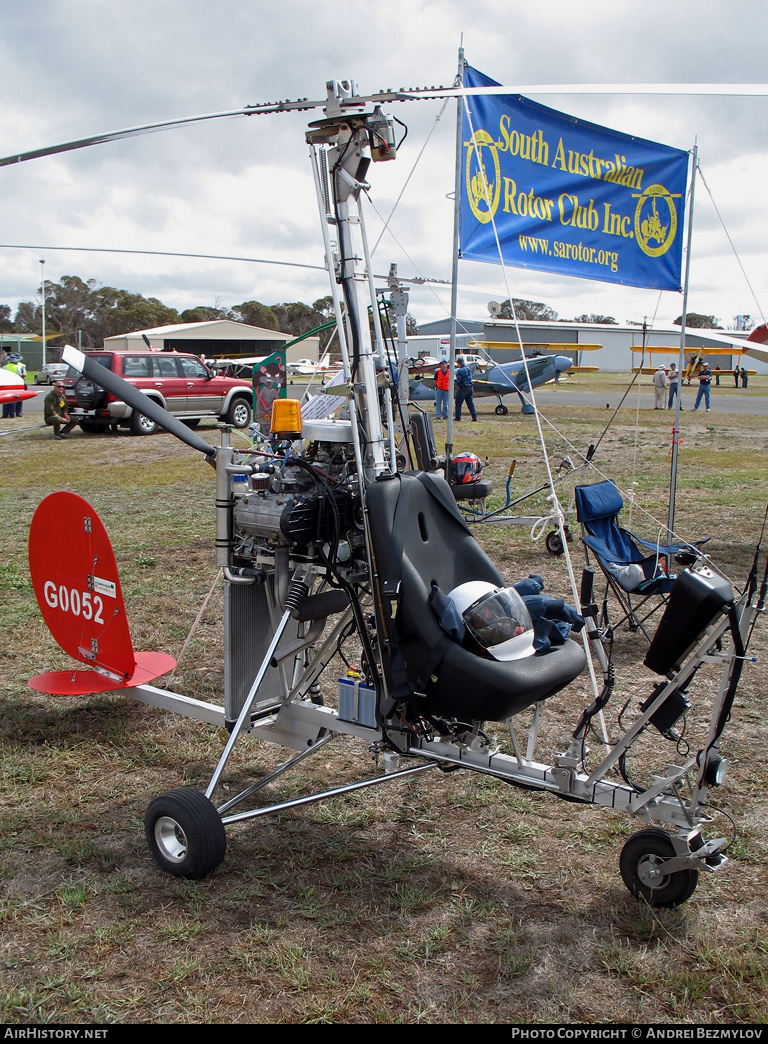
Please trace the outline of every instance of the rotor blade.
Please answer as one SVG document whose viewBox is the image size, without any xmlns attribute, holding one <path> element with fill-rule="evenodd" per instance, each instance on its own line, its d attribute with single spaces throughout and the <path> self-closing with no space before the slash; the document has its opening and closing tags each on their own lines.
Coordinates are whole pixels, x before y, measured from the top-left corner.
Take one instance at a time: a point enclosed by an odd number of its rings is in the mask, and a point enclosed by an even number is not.
<svg viewBox="0 0 768 1044">
<path fill-rule="evenodd" d="M 0 167 L 70 151 L 181 126 L 224 118 L 265 114 L 275 112 L 310 109 L 323 106 L 325 102 L 315 102 L 304 99 L 292 102 L 289 101 L 246 106 L 241 109 L 195 116 L 139 126 L 91 136 L 7 157 L 0 159 Z"/>
<path fill-rule="evenodd" d="M 614 94 L 677 95 L 764 96 L 768 94 L 768 84 L 667 83 L 653 84 L 630 83 L 590 84 L 563 83 L 559 84 L 529 84 L 501 85 L 467 88 L 462 87 L 402 88 L 397 91 L 388 90 L 364 96 L 356 95 L 336 101 L 340 111 L 353 111 L 371 103 L 384 104 L 396 101 L 432 100 L 465 96 L 577 94 L 595 95 Z M 293 101 L 281 101 L 246 106 L 240 109 L 171 120 L 109 132 L 0 158 L 0 167 L 181 126 L 224 118 L 324 108 L 329 99 L 312 101 L 305 98 Z"/>
<path fill-rule="evenodd" d="M 71 346 L 65 346 L 62 355 L 62 360 L 140 413 L 148 417 L 169 433 L 192 448 L 200 452 L 213 464 L 217 450 L 193 432 L 188 427 L 158 404 L 126 381 L 83 353 Z"/>
<path fill-rule="evenodd" d="M 768 95 L 768 84 L 756 83 L 618 83 L 601 84 L 577 83 L 496 85 L 467 88 L 418 88 L 398 93 L 398 100 L 421 98 L 426 99 L 467 96 L 578 94 L 596 95 L 609 94 L 647 95 L 758 96 Z"/>
</svg>

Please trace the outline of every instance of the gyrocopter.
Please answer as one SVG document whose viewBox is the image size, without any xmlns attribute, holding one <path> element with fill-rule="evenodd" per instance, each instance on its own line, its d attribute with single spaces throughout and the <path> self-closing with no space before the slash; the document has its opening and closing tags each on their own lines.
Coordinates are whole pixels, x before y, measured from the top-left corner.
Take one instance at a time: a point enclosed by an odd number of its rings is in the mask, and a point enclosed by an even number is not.
<svg viewBox="0 0 768 1044">
<path fill-rule="evenodd" d="M 202 454 L 215 471 L 216 558 L 224 578 L 225 689 L 223 706 L 196 700 L 151 684 L 171 666 L 163 653 L 133 653 L 111 546 L 94 510 L 69 493 L 54 493 L 42 503 L 32 524 L 30 554 L 33 583 L 47 624 L 82 668 L 40 676 L 29 683 L 41 691 L 61 694 L 112 691 L 228 729 L 228 739 L 205 792 L 183 786 L 153 798 L 145 815 L 147 843 L 162 870 L 194 880 L 215 871 L 226 856 L 226 828 L 248 820 L 437 769 L 470 771 L 576 803 L 598 805 L 635 817 L 644 827 L 623 846 L 620 875 L 632 893 L 657 906 L 677 906 L 693 894 L 700 871 L 714 871 L 726 864 L 726 838 L 708 836 L 707 794 L 725 775 L 720 742 L 734 702 L 747 641 L 765 591 L 756 597 L 756 567 L 743 595 L 693 553 L 679 573 L 644 662 L 658 679 L 638 708 L 621 712 L 616 736 L 597 731 L 614 687 L 614 672 L 598 624 L 589 569 L 583 575 L 578 608 L 546 595 L 535 576 L 510 585 L 471 535 L 439 466 L 399 470 L 398 460 L 409 437 L 408 406 L 397 397 L 398 382 L 384 363 L 362 204 L 371 164 L 396 158 L 395 122 L 347 81 L 329 81 L 324 118 L 310 124 L 307 134 L 344 370 L 303 415 L 297 401 L 279 398 L 272 406 L 271 431 L 248 453 L 234 448 L 226 424 L 215 448 L 129 385 L 75 349 L 66 349 L 65 361 Z M 355 738 L 370 750 L 375 768 L 364 779 L 276 804 L 258 802 L 272 780 L 341 737 Z M 277 744 L 289 752 L 280 767 L 225 798 L 220 784 L 234 747 L 248 739 Z M 554 698 L 589 667 L 595 695 L 551 753 L 540 754 L 542 724 Z M 705 663 L 721 673 L 699 750 L 686 750 L 681 722 L 696 707 L 693 680 Z M 335 679 L 330 669 L 340 648 L 354 640 L 359 646 L 360 676 Z M 650 739 L 655 761 L 642 783 L 627 766 L 639 738 Z M 57 554 L 47 519 L 66 535 L 68 555 Z"/>
</svg>

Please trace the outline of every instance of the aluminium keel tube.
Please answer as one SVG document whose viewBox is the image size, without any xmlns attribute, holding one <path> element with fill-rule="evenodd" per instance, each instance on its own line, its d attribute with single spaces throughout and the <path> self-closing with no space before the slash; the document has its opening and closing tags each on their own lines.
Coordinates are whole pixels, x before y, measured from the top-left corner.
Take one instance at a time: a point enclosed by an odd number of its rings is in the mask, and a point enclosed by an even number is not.
<svg viewBox="0 0 768 1044">
<path fill-rule="evenodd" d="M 314 794 L 248 812 L 222 817 L 222 822 L 226 825 L 306 805 L 374 786 L 383 783 L 398 781 L 403 778 L 435 768 L 436 762 L 428 762 L 417 766 L 388 773 Z"/>
<path fill-rule="evenodd" d="M 328 733 L 322 737 L 312 746 L 300 751 L 239 794 L 233 797 L 218 807 L 218 811 L 221 815 L 265 786 L 291 768 L 297 765 L 310 755 L 314 754 L 334 738 L 334 733 Z"/>
</svg>

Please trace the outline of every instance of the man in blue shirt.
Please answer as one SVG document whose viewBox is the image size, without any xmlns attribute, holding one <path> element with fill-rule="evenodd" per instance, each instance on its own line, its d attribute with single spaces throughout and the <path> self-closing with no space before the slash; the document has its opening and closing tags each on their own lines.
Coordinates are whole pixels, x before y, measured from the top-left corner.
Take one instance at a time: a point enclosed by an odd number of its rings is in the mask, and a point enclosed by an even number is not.
<svg viewBox="0 0 768 1044">
<path fill-rule="evenodd" d="M 477 416 L 473 400 L 473 384 L 471 371 L 466 364 L 463 356 L 456 356 L 457 367 L 454 378 L 455 388 L 455 415 L 454 420 L 457 422 L 461 421 L 461 403 L 466 402 L 469 411 L 473 422 L 477 422 Z"/>
</svg>

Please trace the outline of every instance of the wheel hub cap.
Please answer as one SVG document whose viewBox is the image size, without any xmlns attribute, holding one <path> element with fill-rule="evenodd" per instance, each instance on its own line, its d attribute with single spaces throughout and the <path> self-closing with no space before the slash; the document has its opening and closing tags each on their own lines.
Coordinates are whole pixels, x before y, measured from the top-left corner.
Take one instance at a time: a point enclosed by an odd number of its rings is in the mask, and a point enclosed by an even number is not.
<svg viewBox="0 0 768 1044">
<path fill-rule="evenodd" d="M 184 832 L 176 821 L 170 817 L 160 817 L 155 825 L 155 839 L 159 849 L 170 862 L 182 862 L 187 854 L 188 843 Z"/>
</svg>

